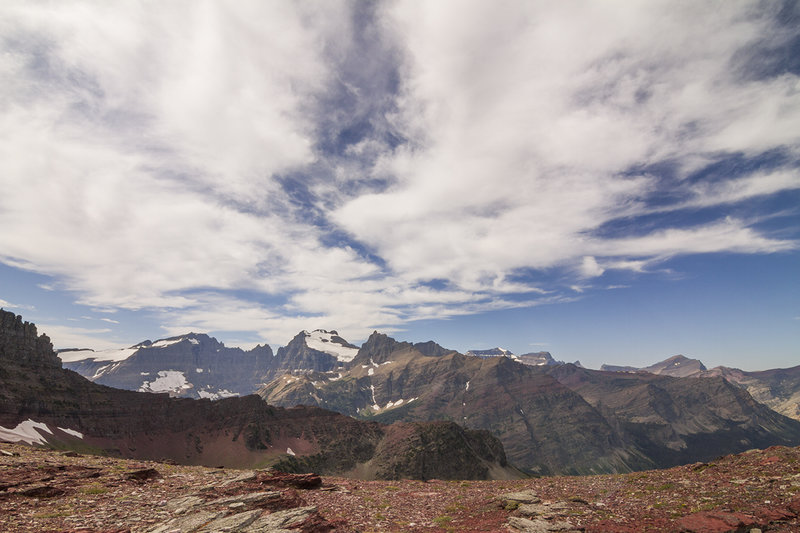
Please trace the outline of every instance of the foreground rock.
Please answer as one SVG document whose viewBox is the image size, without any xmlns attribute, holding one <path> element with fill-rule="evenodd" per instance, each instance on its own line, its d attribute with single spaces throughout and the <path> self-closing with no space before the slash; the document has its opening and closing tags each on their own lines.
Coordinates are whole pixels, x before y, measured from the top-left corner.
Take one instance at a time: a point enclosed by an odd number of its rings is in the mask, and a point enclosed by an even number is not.
<svg viewBox="0 0 800 533">
<path fill-rule="evenodd" d="M 643 531 L 707 533 L 729 531 L 800 532 L 800 448 L 772 448 L 676 468 L 621 475 L 561 477 L 500 481 L 373 481 L 288 474 L 265 470 L 232 470 L 124 460 L 88 455 L 67 454 L 29 446 L 0 444 L 0 481 L 0 531 L 11 533 L 55 532 L 86 533 L 131 533 L 200 531 L 413 532 L 478 532 L 529 531 L 638 532 Z M 128 474 L 152 470 L 159 476 L 140 479 Z"/>
</svg>

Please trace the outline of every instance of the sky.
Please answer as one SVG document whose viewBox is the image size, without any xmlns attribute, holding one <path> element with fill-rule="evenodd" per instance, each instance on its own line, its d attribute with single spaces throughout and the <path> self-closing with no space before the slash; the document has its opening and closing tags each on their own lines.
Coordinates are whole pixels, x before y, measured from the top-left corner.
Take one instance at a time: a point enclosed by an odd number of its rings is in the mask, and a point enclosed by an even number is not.
<svg viewBox="0 0 800 533">
<path fill-rule="evenodd" d="M 4 0 L 0 10 L 0 306 L 34 322 L 60 347 L 111 348 L 194 331 L 210 333 L 230 346 L 284 345 L 302 329 L 330 328 L 359 345 L 374 329 L 414 343 L 431 339 L 458 351 L 501 346 L 518 354 L 546 350 L 559 360 L 644 366 L 677 354 L 750 370 L 800 365 L 800 8 L 797 2 L 683 1 L 539 2 L 519 1 L 217 1 L 121 2 Z"/>
</svg>

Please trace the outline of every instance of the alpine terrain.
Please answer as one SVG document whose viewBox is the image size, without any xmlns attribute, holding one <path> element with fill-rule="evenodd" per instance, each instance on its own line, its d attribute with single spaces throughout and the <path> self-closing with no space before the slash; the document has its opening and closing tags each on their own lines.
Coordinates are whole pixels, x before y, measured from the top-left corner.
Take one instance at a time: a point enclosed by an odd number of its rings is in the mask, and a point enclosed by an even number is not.
<svg viewBox="0 0 800 533">
<path fill-rule="evenodd" d="M 270 406 L 254 395 L 216 400 L 171 398 L 166 394 L 150 394 L 116 389 L 92 383 L 76 373 L 62 368 L 47 336 L 38 334 L 35 326 L 13 314 L 0 310 L 0 440 L 27 443 L 129 458 L 166 459 L 183 464 L 236 467 L 275 466 L 288 471 L 344 474 L 366 478 L 467 478 L 514 477 L 520 473 L 508 466 L 501 443 L 486 431 L 469 431 L 452 422 L 383 424 L 361 421 L 316 407 L 283 408 Z M 195 344 L 184 340 L 175 343 Z"/>
</svg>

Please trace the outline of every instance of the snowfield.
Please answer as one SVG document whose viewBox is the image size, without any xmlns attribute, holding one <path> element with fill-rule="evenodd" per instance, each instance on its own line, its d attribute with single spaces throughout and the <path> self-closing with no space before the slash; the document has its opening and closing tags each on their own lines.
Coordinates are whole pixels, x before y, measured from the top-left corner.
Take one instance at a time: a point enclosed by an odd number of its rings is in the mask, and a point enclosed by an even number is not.
<svg viewBox="0 0 800 533">
<path fill-rule="evenodd" d="M 158 372 L 158 378 L 152 382 L 148 381 L 144 381 L 142 385 L 138 390 L 140 392 L 179 392 L 184 389 L 188 389 L 194 386 L 187 381 L 183 371 L 167 370 Z"/>
<path fill-rule="evenodd" d="M 332 340 L 334 334 L 323 330 L 315 330 L 311 332 L 304 331 L 306 336 L 305 340 L 306 344 L 309 348 L 329 354 L 335 357 L 340 361 L 345 362 L 349 362 L 353 360 L 358 353 L 358 349 L 344 346 Z"/>
<path fill-rule="evenodd" d="M 47 440 L 43 433 L 53 435 L 53 432 L 46 424 L 29 419 L 20 423 L 15 428 L 10 429 L 0 426 L 0 441 L 13 442 L 24 442 L 30 445 L 34 444 L 47 445 Z M 70 429 L 57 427 L 60 431 L 78 438 L 83 439 L 83 434 L 77 431 Z"/>
</svg>

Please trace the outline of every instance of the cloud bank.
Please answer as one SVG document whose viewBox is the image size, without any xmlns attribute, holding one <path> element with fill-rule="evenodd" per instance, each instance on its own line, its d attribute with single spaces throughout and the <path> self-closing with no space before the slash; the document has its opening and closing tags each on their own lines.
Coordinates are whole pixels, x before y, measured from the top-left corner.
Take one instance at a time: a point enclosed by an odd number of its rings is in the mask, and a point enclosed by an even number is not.
<svg viewBox="0 0 800 533">
<path fill-rule="evenodd" d="M 650 272 L 677 255 L 728 253 L 763 254 L 797 250 L 797 210 L 770 204 L 800 190 L 800 68 L 786 58 L 798 51 L 798 8 L 793 3 L 703 2 L 536 3 L 526 2 L 171 2 L 166 4 L 10 1 L 0 6 L 1 73 L 0 97 L 0 262 L 51 276 L 82 303 L 104 309 L 145 309 L 159 316 L 166 330 L 255 331 L 261 339 L 280 344 L 304 327 L 336 327 L 357 339 L 376 328 L 392 332 L 410 321 L 567 301 L 608 271 Z"/>
</svg>

